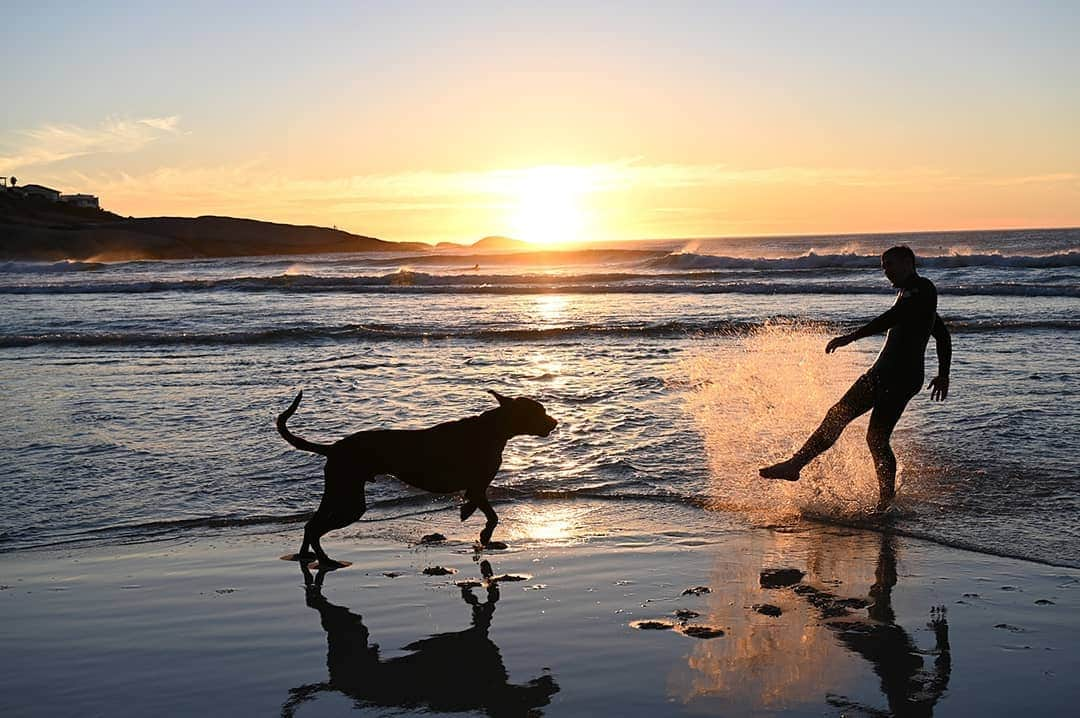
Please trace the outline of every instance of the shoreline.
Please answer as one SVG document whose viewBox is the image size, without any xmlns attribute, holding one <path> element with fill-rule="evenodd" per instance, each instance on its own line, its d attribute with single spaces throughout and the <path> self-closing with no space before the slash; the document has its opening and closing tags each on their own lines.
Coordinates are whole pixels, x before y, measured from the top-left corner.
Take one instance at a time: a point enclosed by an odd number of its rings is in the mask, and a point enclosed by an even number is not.
<svg viewBox="0 0 1080 718">
<path fill-rule="evenodd" d="M 734 521 L 747 530 L 810 530 L 849 529 L 921 541 L 947 549 L 979 554 L 1052 568 L 1080 571 L 1080 565 L 976 544 L 958 539 L 949 539 L 904 526 L 902 520 L 887 524 L 847 517 L 832 517 L 808 513 L 789 522 L 758 524 L 750 522 L 738 513 L 708 508 L 707 502 L 658 496 L 637 495 L 567 494 L 556 496 L 534 496 L 525 501 L 516 498 L 491 500 L 491 504 L 502 512 L 524 503 L 538 505 L 581 502 L 606 504 L 633 503 L 674 507 L 677 511 L 700 511 L 705 519 L 716 516 L 718 521 Z M 28 551 L 59 552 L 71 550 L 93 551 L 112 545 L 126 546 L 190 540 L 211 540 L 214 532 L 225 531 L 255 535 L 274 535 L 298 530 L 314 511 L 307 511 L 289 515 L 238 517 L 216 516 L 146 522 L 97 528 L 87 535 L 61 540 L 48 540 L 23 547 L 6 549 L 0 544 L 0 564 L 7 555 L 23 554 Z M 376 524 L 418 519 L 426 516 L 455 515 L 459 507 L 454 497 L 435 497 L 425 494 L 398 498 L 369 504 L 361 523 Z M 375 531 L 359 532 L 357 523 L 342 530 L 347 534 L 375 536 Z M 159 533 L 128 534 L 150 528 L 158 529 Z M 6 539 L 13 544 L 18 544 L 18 539 Z M 418 504 L 428 506 L 413 509 Z"/>
<path fill-rule="evenodd" d="M 0 554 L 0 601 L 6 602 L 5 652 L 19 658 L 1 677 L 7 715 L 62 715 L 78 706 L 85 714 L 187 714 L 204 711 L 250 714 L 340 715 L 357 706 L 375 712 L 479 711 L 494 714 L 584 715 L 607 711 L 627 715 L 755 714 L 816 715 L 832 710 L 884 710 L 947 714 L 1063 713 L 1080 698 L 1071 676 L 1080 668 L 1080 571 L 965 551 L 913 538 L 833 525 L 754 530 L 732 517 L 658 502 L 575 500 L 520 501 L 505 506 L 496 539 L 508 541 L 509 550 L 474 553 L 475 526 L 443 510 L 355 524 L 327 537 L 329 555 L 354 563 L 347 569 L 305 577 L 296 564 L 279 560 L 299 542 L 299 523 L 274 531 L 224 529 L 148 543 L 36 549 Z M 792 569 L 804 575 L 775 588 L 763 586 L 768 569 Z M 418 545 L 419 537 L 437 531 L 449 538 L 440 544 Z M 481 560 L 504 580 L 484 582 Z M 457 569 L 449 575 L 424 575 L 424 568 Z M 641 620 L 662 625 L 635 629 Z"/>
</svg>

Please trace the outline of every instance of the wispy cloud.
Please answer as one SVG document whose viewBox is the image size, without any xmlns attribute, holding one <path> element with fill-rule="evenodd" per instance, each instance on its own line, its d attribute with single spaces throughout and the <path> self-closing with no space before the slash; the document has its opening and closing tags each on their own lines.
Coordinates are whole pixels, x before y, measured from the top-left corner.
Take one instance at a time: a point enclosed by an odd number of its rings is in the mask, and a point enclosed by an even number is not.
<svg viewBox="0 0 1080 718">
<path fill-rule="evenodd" d="M 986 181 L 986 184 L 993 186 L 1011 186 L 1041 184 L 1068 183 L 1080 183 L 1080 174 L 1069 172 L 1060 172 L 1012 177 L 993 178 Z"/>
<path fill-rule="evenodd" d="M 12 131 L 0 138 L 0 171 L 10 173 L 24 168 L 49 164 L 80 156 L 102 153 L 119 153 L 136 151 L 161 138 L 179 132 L 179 116 L 134 118 L 107 118 L 97 127 L 87 127 L 71 124 L 45 124 L 35 128 Z"/>
</svg>

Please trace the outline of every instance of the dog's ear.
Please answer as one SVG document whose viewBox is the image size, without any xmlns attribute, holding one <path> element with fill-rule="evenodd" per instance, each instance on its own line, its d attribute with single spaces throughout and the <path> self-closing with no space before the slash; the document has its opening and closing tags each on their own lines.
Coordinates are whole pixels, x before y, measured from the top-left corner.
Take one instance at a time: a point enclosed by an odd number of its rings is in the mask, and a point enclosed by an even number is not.
<svg viewBox="0 0 1080 718">
<path fill-rule="evenodd" d="M 500 394 L 496 391 L 488 389 L 488 392 L 497 400 L 501 407 L 511 405 L 512 400 Z"/>
</svg>

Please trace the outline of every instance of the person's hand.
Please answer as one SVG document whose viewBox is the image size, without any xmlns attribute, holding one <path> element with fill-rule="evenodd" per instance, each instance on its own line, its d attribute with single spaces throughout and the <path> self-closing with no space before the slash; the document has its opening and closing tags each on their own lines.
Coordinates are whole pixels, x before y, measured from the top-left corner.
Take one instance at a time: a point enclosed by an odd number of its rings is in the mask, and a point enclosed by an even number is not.
<svg viewBox="0 0 1080 718">
<path fill-rule="evenodd" d="M 850 343 L 853 341 L 848 335 L 842 335 L 844 336 L 837 337 L 829 341 L 825 349 L 826 354 L 832 354 L 837 349 Z"/>
<path fill-rule="evenodd" d="M 949 377 L 939 375 L 930 381 L 927 388 L 931 390 L 931 400 L 943 401 L 947 398 L 949 387 Z"/>
</svg>

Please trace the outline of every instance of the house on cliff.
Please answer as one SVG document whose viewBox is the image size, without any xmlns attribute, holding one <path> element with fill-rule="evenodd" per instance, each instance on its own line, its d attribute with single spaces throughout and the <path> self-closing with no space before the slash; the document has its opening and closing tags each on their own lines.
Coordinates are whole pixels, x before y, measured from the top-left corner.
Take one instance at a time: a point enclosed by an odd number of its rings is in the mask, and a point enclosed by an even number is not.
<svg viewBox="0 0 1080 718">
<path fill-rule="evenodd" d="M 89 194 L 65 194 L 60 196 L 59 201 L 73 206 L 85 208 L 100 209 L 99 201 L 97 197 Z"/>
<path fill-rule="evenodd" d="M 32 184 L 16 186 L 15 178 L 11 178 L 11 184 L 9 185 L 5 176 L 1 185 L 18 196 L 42 199 L 54 203 L 58 202 L 81 208 L 100 209 L 99 198 L 93 195 L 81 193 L 69 194 L 63 194 L 58 190 L 38 184 Z"/>
<path fill-rule="evenodd" d="M 17 188 L 16 191 L 24 197 L 35 197 L 44 199 L 52 202 L 56 202 L 60 201 L 61 194 L 59 190 L 36 184 L 28 184 Z"/>
</svg>

